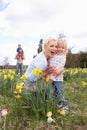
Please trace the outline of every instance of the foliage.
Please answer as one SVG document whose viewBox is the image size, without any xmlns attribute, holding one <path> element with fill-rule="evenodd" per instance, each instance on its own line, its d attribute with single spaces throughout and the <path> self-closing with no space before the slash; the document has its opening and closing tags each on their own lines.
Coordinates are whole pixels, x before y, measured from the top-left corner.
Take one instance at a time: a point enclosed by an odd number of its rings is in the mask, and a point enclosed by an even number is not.
<svg viewBox="0 0 87 130">
<path fill-rule="evenodd" d="M 61 99 L 59 97 L 54 101 L 52 97 L 51 83 L 50 82 L 46 82 L 44 79 L 40 80 L 38 79 L 36 86 L 36 91 L 30 92 L 27 90 L 23 90 L 22 86 L 25 78 L 24 74 L 20 79 L 19 75 L 16 75 L 13 70 L 1 70 L 0 73 L 0 129 L 4 127 L 8 130 L 20 130 L 18 129 L 25 130 L 72 130 L 76 130 L 81 127 L 85 128 L 83 130 L 87 129 L 87 109 L 86 111 L 87 105 L 87 68 L 82 69 L 80 68 L 68 68 L 70 69 L 65 69 L 64 74 L 64 80 L 63 87 L 65 96 L 68 101 L 69 109 L 69 111 L 65 116 L 61 115 L 56 111 L 55 106 L 56 102 Z M 48 124 L 46 115 L 48 111 L 52 111 L 52 118 L 56 119 L 55 120 L 55 123 Z M 7 110 L 6 120 L 1 114 L 1 113 L 3 109 Z M 20 96 L 21 94 L 21 98 L 17 98 L 18 93 Z M 5 125 L 4 123 L 5 120 Z"/>
<path fill-rule="evenodd" d="M 80 52 L 79 57 L 80 67 L 82 68 L 86 67 L 84 68 L 87 68 L 87 52 Z"/>
<path fill-rule="evenodd" d="M 67 55 L 67 59 L 65 67 L 68 68 L 72 68 L 70 67 L 74 68 L 78 67 L 83 68 L 87 68 L 87 52 L 80 52 L 76 54 L 73 54 L 71 50 L 72 49 L 69 49 Z"/>
<path fill-rule="evenodd" d="M 54 100 L 52 97 L 52 88 L 50 82 L 47 83 L 43 80 L 45 79 L 40 79 L 42 80 L 38 80 L 35 87 L 37 88 L 36 91 L 29 93 L 31 92 L 26 93 L 25 91 L 22 96 L 23 96 L 23 97 L 22 101 L 24 105 L 24 109 L 25 107 L 27 108 L 28 106 L 31 110 L 31 114 L 32 112 L 33 114 L 35 117 L 35 118 L 39 119 L 43 118 L 41 119 L 46 119 L 46 114 L 48 111 L 52 111 L 52 113 L 56 113 L 55 112 L 56 105 L 58 101 L 60 98 L 61 97 L 58 97 Z"/>
<path fill-rule="evenodd" d="M 37 52 L 40 53 L 42 51 L 42 47 L 43 39 L 40 39 Z"/>
<path fill-rule="evenodd" d="M 69 81 L 70 79 L 70 81 L 75 79 L 78 78 L 85 78 L 87 75 L 87 69 L 85 68 L 81 69 L 83 68 L 72 68 L 74 69 L 70 68 L 69 69 L 65 69 L 63 75 L 64 73 L 64 79 L 65 81 Z"/>
<path fill-rule="evenodd" d="M 11 64 L 10 63 L 9 57 L 4 57 L 3 61 L 2 62 L 3 68 L 9 68 L 7 67 Z"/>
<path fill-rule="evenodd" d="M 0 94 L 2 94 L 2 96 L 12 96 L 13 94 L 14 87 L 16 83 L 17 79 L 17 74 L 16 76 L 15 71 L 8 69 L 10 70 L 6 69 L 8 70 L 1 70 L 0 75 Z"/>
</svg>

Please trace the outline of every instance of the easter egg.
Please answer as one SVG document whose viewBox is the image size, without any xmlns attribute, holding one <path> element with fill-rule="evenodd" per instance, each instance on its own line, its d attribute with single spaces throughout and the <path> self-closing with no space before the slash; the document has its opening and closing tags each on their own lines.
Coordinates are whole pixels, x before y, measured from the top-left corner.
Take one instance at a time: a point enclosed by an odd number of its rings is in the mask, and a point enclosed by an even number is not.
<svg viewBox="0 0 87 130">
<path fill-rule="evenodd" d="M 64 116 L 66 114 L 64 110 L 62 110 L 61 109 L 60 114 Z"/>
<path fill-rule="evenodd" d="M 51 123 L 52 122 L 52 118 L 50 117 L 47 118 L 47 123 Z"/>
</svg>

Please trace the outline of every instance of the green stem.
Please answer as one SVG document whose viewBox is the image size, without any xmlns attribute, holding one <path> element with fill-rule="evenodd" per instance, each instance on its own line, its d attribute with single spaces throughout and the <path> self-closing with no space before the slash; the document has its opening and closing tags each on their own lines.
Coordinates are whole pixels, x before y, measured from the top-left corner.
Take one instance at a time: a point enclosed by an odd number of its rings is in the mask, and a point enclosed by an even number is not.
<svg viewBox="0 0 87 130">
<path fill-rule="evenodd" d="M 4 116 L 4 121 L 3 130 L 7 130 L 5 129 L 6 125 L 6 116 Z"/>
</svg>

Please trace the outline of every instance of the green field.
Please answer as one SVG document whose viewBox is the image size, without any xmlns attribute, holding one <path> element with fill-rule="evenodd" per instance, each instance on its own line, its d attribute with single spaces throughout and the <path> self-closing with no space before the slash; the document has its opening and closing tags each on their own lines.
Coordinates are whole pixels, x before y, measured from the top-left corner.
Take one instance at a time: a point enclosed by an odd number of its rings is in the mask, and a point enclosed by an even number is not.
<svg viewBox="0 0 87 130">
<path fill-rule="evenodd" d="M 82 68 L 77 68 L 73 69 L 69 68 L 71 69 L 66 69 L 64 72 L 64 79 L 63 86 L 65 97 L 68 101 L 68 105 L 69 109 L 64 115 L 59 114 L 55 107 L 56 102 L 61 98 L 59 96 L 54 102 L 54 99 L 52 98 L 50 81 L 47 82 L 44 80 L 37 81 L 36 87 L 37 85 L 38 89 L 38 90 L 34 92 L 28 92 L 27 90 L 23 90 L 22 88 L 23 82 L 25 78 L 24 74 L 20 79 L 19 75 L 16 75 L 14 70 L 9 70 L 11 69 L 5 70 L 0 70 L 0 130 L 87 130 L 87 68 L 81 69 Z M 46 116 L 49 111 L 53 112 L 52 113 L 52 118 L 56 121 L 51 123 L 47 123 L 47 116 Z M 4 109 L 8 110 L 7 111 L 6 115 L 2 115 L 2 110 Z"/>
</svg>

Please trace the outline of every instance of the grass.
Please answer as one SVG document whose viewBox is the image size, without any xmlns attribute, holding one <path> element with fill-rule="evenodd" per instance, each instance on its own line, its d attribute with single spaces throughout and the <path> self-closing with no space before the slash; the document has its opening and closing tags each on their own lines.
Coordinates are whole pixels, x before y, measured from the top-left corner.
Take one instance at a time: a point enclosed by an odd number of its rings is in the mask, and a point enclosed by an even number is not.
<svg viewBox="0 0 87 130">
<path fill-rule="evenodd" d="M 60 115 L 55 109 L 55 107 L 56 101 L 53 100 L 51 96 L 51 91 L 50 83 L 47 83 L 43 81 L 40 82 L 39 87 L 37 93 L 29 94 L 31 93 L 22 93 L 22 99 L 17 99 L 14 97 L 16 96 L 11 94 L 2 96 L 4 95 L 1 94 L 0 97 L 0 110 L 6 108 L 8 109 L 8 113 L 6 117 L 6 123 L 5 130 L 47 130 L 87 130 L 87 85 L 83 87 L 81 82 L 84 81 L 87 83 L 87 79 L 86 76 L 80 75 L 82 76 L 75 76 L 71 77 L 69 74 L 68 77 L 65 79 L 64 80 L 63 86 L 65 97 L 68 101 L 69 105 L 69 112 L 64 116 Z M 55 120 L 55 123 L 48 124 L 46 115 L 48 111 L 52 111 L 52 118 L 56 119 Z M 4 116 L 3 118 L 0 114 L 0 130 L 3 129 L 2 127 L 4 123 Z M 42 90 L 43 86 L 46 86 L 46 89 L 45 87 L 43 92 Z M 56 99 L 59 100 L 59 99 L 60 98 Z M 47 88 L 49 88 L 50 86 L 50 89 Z"/>
</svg>

